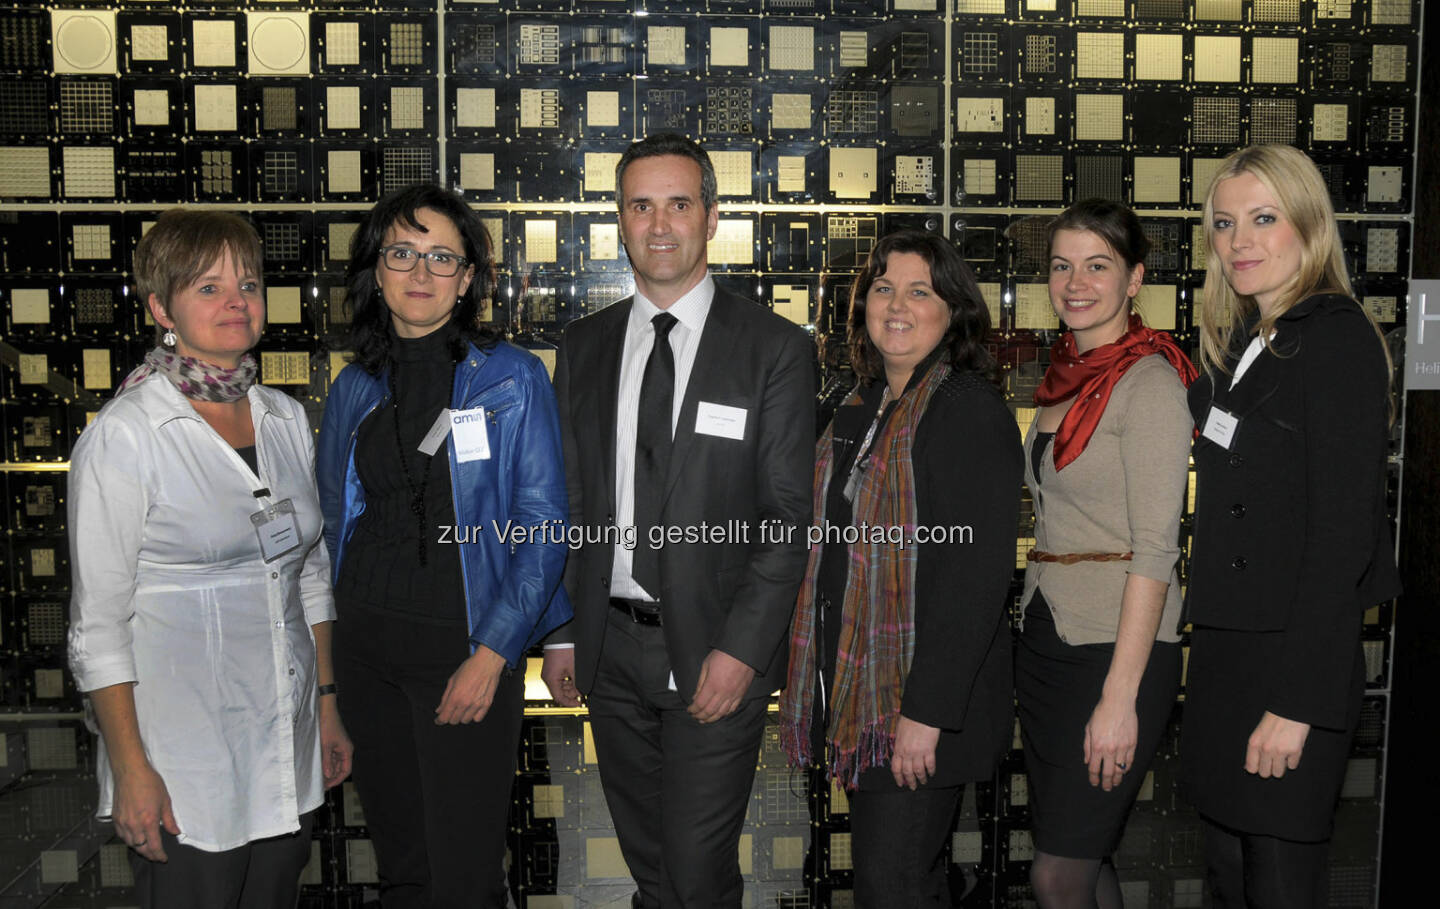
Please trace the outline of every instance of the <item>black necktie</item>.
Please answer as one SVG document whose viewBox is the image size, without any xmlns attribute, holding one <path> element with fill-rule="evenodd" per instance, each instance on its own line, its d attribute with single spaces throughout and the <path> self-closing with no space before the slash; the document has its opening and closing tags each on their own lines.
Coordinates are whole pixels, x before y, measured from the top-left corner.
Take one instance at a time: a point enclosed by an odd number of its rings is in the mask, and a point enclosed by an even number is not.
<svg viewBox="0 0 1440 909">
<path fill-rule="evenodd" d="M 653 316 L 655 340 L 645 366 L 638 404 L 634 478 L 635 525 L 638 533 L 632 569 L 632 578 L 653 597 L 660 598 L 658 550 L 649 544 L 651 529 L 659 525 L 661 504 L 669 463 L 672 441 L 672 416 L 675 375 L 674 355 L 667 336 L 678 320 L 666 311 Z"/>
</svg>

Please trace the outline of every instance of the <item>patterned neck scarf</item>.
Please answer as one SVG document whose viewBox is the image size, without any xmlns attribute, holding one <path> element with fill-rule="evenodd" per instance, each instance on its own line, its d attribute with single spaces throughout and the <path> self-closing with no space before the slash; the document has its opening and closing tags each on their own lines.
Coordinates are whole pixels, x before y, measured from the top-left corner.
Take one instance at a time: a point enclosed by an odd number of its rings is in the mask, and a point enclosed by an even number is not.
<svg viewBox="0 0 1440 909">
<path fill-rule="evenodd" d="M 194 400 L 230 403 L 245 397 L 256 379 L 258 367 L 254 357 L 246 353 L 235 368 L 220 367 L 195 358 L 182 356 L 162 347 L 157 347 L 148 352 L 142 364 L 133 370 L 123 382 L 117 394 L 122 394 L 156 373 L 162 374 L 186 397 Z"/>
<path fill-rule="evenodd" d="M 1054 443 L 1054 461 L 1057 472 L 1075 460 L 1083 451 L 1098 425 L 1114 388 L 1126 371 L 1143 356 L 1159 353 L 1174 367 L 1187 388 L 1197 377 L 1197 370 L 1168 333 L 1147 328 L 1137 313 L 1131 312 L 1126 333 L 1113 342 L 1082 354 L 1077 351 L 1073 333 L 1066 331 L 1052 349 L 1052 362 L 1034 396 L 1036 405 L 1050 406 L 1077 398 L 1057 428 Z"/>
<path fill-rule="evenodd" d="M 904 688 L 914 654 L 916 547 L 860 542 L 850 548 L 826 743 L 831 753 L 830 776 L 854 790 L 864 770 L 889 763 Z M 873 526 L 902 526 L 910 537 L 918 520 L 911 454 L 915 433 L 933 395 L 951 372 L 949 364 L 937 363 L 917 385 L 904 391 L 870 449 L 870 461 L 862 473 L 853 503 L 853 523 Z M 818 649 L 825 645 L 818 632 L 816 592 L 823 547 L 812 547 L 794 618 L 787 682 L 781 701 L 781 742 L 792 764 L 807 764 L 812 761 L 810 732 L 815 712 L 814 697 Z M 824 526 L 824 504 L 834 465 L 833 421 L 818 443 L 813 497 L 817 524 Z M 855 390 L 845 404 L 860 403 L 860 390 Z"/>
</svg>

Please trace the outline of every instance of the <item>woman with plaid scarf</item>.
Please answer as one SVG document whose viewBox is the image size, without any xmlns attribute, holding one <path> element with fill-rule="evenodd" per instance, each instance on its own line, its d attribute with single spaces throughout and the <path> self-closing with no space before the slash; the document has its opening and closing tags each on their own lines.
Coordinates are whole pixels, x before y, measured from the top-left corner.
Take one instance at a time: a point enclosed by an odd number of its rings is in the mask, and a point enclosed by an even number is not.
<svg viewBox="0 0 1440 909">
<path fill-rule="evenodd" d="M 810 558 L 794 621 L 787 687 L 782 700 L 782 739 L 793 764 L 821 763 L 850 792 L 856 906 L 907 906 L 940 901 L 945 893 L 944 852 L 963 782 L 989 778 L 1011 739 L 1012 675 L 1007 593 L 1014 566 L 1022 461 L 1017 426 L 988 375 L 994 363 L 985 346 L 990 320 L 974 278 L 957 251 L 942 236 L 906 230 L 881 239 L 854 286 L 849 331 L 852 365 L 861 380 L 818 442 Z"/>
</svg>

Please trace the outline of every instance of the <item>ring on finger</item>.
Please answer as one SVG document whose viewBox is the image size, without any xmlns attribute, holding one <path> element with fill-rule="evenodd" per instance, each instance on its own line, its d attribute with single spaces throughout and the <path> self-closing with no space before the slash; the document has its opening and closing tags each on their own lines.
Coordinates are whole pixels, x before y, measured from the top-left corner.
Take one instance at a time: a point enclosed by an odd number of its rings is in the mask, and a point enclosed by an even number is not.
<svg viewBox="0 0 1440 909">
<path fill-rule="evenodd" d="M 1127 764 L 1124 762 L 1116 762 L 1116 767 L 1121 771 L 1127 770 Z"/>
</svg>

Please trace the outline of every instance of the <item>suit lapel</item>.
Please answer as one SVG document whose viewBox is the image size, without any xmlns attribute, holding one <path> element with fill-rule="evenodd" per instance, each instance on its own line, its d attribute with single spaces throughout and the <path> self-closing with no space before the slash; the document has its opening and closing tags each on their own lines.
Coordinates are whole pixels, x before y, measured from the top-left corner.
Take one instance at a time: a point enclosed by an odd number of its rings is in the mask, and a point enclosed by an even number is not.
<svg viewBox="0 0 1440 909">
<path fill-rule="evenodd" d="M 621 364 L 626 332 L 632 301 L 627 300 L 613 305 L 617 312 L 602 325 L 595 376 L 599 383 L 596 407 L 596 439 L 603 456 L 603 471 L 609 514 L 615 514 L 618 508 L 615 501 L 616 477 L 616 428 L 618 424 L 618 401 Z"/>
<path fill-rule="evenodd" d="M 662 506 L 673 490 L 693 444 L 698 401 L 715 398 L 709 392 L 712 377 L 722 374 L 727 364 L 733 360 L 731 351 L 738 340 L 729 307 L 736 305 L 725 292 L 717 287 L 687 384 L 674 436 Z M 747 423 L 747 431 L 754 432 L 753 423 Z M 756 415 L 752 414 L 747 419 L 752 421 Z"/>
<path fill-rule="evenodd" d="M 1260 355 L 1252 362 L 1242 377 L 1232 388 L 1230 376 L 1221 375 L 1217 384 L 1215 399 L 1220 406 L 1237 417 L 1243 417 L 1254 411 L 1277 391 L 1280 377 L 1280 362 L 1276 354 L 1269 349 L 1262 348 Z M 1281 342 L 1281 337 L 1277 335 L 1276 342 Z M 1280 346 L 1275 349 L 1284 351 Z"/>
</svg>

